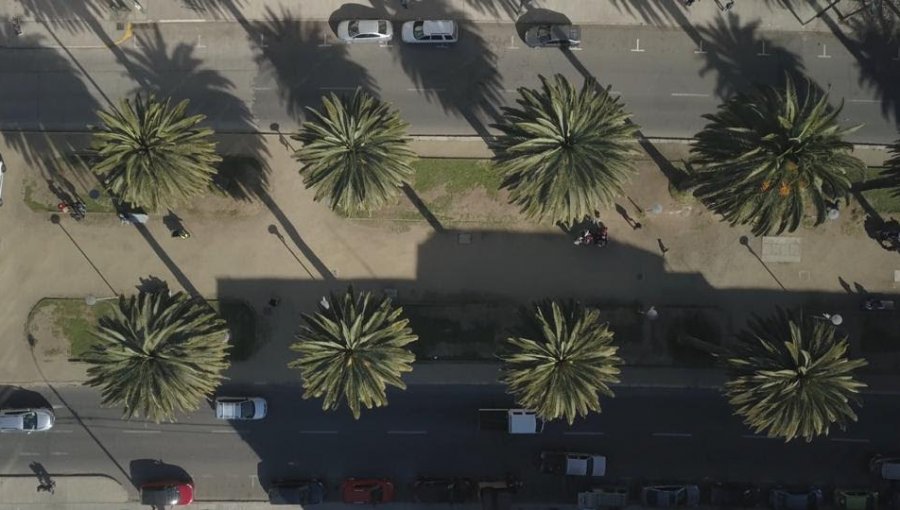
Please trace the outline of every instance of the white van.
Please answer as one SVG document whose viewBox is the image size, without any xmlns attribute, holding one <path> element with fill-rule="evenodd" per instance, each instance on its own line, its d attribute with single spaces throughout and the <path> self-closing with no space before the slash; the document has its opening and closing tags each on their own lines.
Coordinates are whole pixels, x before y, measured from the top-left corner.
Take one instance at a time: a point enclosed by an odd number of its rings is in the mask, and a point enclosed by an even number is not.
<svg viewBox="0 0 900 510">
<path fill-rule="evenodd" d="M 889 457 L 877 455 L 870 461 L 870 469 L 873 474 L 879 474 L 884 480 L 900 480 L 900 457 Z"/>
</svg>

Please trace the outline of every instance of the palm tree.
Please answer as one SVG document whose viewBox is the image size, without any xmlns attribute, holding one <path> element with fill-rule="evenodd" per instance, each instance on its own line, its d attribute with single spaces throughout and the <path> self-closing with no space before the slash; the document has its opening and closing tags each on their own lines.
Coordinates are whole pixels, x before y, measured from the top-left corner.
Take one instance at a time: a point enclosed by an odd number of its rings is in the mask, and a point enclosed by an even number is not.
<svg viewBox="0 0 900 510">
<path fill-rule="evenodd" d="M 842 107 L 832 108 L 829 104 L 827 94 L 817 91 L 807 79 L 804 95 L 799 96 L 793 81 L 789 77 L 784 88 L 760 87 L 751 93 L 738 95 L 724 102 L 717 113 L 703 116 L 710 121 L 696 136 L 695 146 L 691 149 L 696 188 L 695 195 L 732 224 L 751 224 L 755 235 L 795 230 L 810 208 L 814 210 L 817 225 L 825 220 L 828 200 L 846 199 L 851 185 L 850 173 L 864 171 L 865 165 L 851 154 L 852 146 L 843 137 L 859 127 L 843 128 L 836 123 Z"/>
<path fill-rule="evenodd" d="M 852 405 L 859 405 L 858 391 L 866 385 L 853 379 L 853 371 L 867 364 L 863 359 L 852 360 L 847 357 L 848 344 L 846 336 L 840 336 L 829 321 L 801 316 L 795 317 L 779 309 L 773 318 L 752 320 L 747 330 L 738 335 L 738 345 L 727 355 L 725 362 L 731 372 L 731 379 L 726 385 L 726 394 L 736 413 L 757 433 L 765 432 L 768 437 L 779 437 L 789 441 L 799 436 L 808 441 L 819 435 L 827 435 L 831 425 L 837 424 L 843 430 L 848 423 L 857 419 Z"/>
<path fill-rule="evenodd" d="M 315 201 L 326 199 L 333 210 L 345 215 L 372 210 L 382 206 L 396 196 L 399 188 L 409 182 L 413 172 L 410 165 L 416 156 L 409 147 L 409 139 L 406 135 L 408 124 L 401 119 L 397 111 L 358 88 L 350 98 L 340 97 L 333 93 L 323 97 L 323 111 L 308 108 L 314 119 L 304 123 L 299 134 L 291 136 L 303 144 L 294 155 L 303 165 L 300 172 L 307 187 L 315 187 Z"/>
<path fill-rule="evenodd" d="M 300 357 L 288 365 L 300 370 L 304 391 L 303 398 L 323 398 L 323 410 L 337 409 L 342 401 L 346 402 L 354 417 L 359 419 L 361 407 L 369 408 L 387 406 L 386 387 L 391 386 L 406 389 L 401 374 L 411 371 L 415 355 L 405 347 L 418 339 L 409 327 L 402 308 L 393 306 L 389 298 L 378 298 L 367 292 L 357 294 L 351 287 L 341 296 L 332 295 L 323 299 L 317 314 L 304 316 L 306 324 L 302 326 L 291 349 L 300 353 Z"/>
<path fill-rule="evenodd" d="M 174 206 L 208 190 L 220 158 L 216 153 L 216 145 L 212 138 L 212 129 L 196 127 L 205 119 L 205 115 L 186 115 L 187 99 L 173 105 L 169 99 L 157 100 L 154 95 L 145 96 L 137 95 L 134 100 L 123 99 L 119 107 L 97 112 L 104 125 L 96 127 L 91 145 L 97 158 L 91 168 L 105 183 L 116 198 L 139 207 L 154 209 Z"/>
<path fill-rule="evenodd" d="M 97 341 L 83 358 L 89 364 L 87 385 L 100 389 L 103 404 L 124 407 L 125 419 L 142 416 L 155 421 L 173 420 L 176 412 L 195 410 L 203 400 L 211 395 L 223 378 L 222 372 L 228 368 L 229 337 L 225 322 L 204 301 L 192 298 L 182 292 L 171 294 L 166 290 L 154 292 L 141 292 L 135 296 L 120 298 L 112 316 L 102 318 L 95 333 Z"/>
<path fill-rule="evenodd" d="M 585 416 L 591 411 L 600 412 L 599 394 L 613 398 L 614 394 L 609 385 L 618 382 L 619 366 L 623 361 L 616 355 L 618 347 L 613 344 L 613 333 L 606 324 L 600 322 L 598 310 L 571 303 L 563 304 L 551 302 L 538 305 L 524 336 L 507 338 L 512 352 L 501 357 L 505 365 L 502 379 L 519 405 L 533 410 L 545 421 L 564 417 L 571 425 L 577 416 Z"/>
<path fill-rule="evenodd" d="M 505 177 L 503 186 L 509 188 L 511 201 L 519 206 L 527 217 L 549 222 L 579 220 L 589 215 L 600 206 L 608 206 L 623 192 L 622 187 L 634 171 L 631 162 L 637 153 L 631 144 L 639 128 L 629 121 L 630 116 L 618 98 L 592 80 L 585 80 L 580 92 L 561 75 L 556 75 L 551 81 L 541 76 L 542 89 L 519 88 L 518 107 L 503 107 L 504 121 L 494 127 L 502 131 L 495 144 L 495 161 L 497 168 Z"/>
</svg>

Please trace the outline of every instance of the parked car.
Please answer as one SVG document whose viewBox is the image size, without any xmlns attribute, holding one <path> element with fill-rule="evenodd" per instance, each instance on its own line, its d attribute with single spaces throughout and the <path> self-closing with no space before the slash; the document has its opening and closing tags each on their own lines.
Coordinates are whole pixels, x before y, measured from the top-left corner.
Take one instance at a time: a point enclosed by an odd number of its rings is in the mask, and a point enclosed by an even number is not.
<svg viewBox="0 0 900 510">
<path fill-rule="evenodd" d="M 757 506 L 761 501 L 759 488 L 755 486 L 747 484 L 725 483 L 714 483 L 710 489 L 710 502 L 712 506 L 729 507 L 738 507 L 749 508 Z"/>
<path fill-rule="evenodd" d="M 698 485 L 667 485 L 665 486 L 653 486 L 643 487 L 641 491 L 641 501 L 644 506 L 665 508 L 676 507 L 693 507 L 699 505 L 700 491 Z"/>
<path fill-rule="evenodd" d="M 870 469 L 873 474 L 879 475 L 886 480 L 900 480 L 900 457 L 892 457 L 881 455 L 875 455 L 870 462 Z"/>
<path fill-rule="evenodd" d="M 52 428 L 55 422 L 55 416 L 51 408 L 27 408 L 25 409 L 4 409 L 0 410 L 0 432 L 21 432 L 28 433 L 46 431 Z"/>
<path fill-rule="evenodd" d="M 473 500 L 476 494 L 476 485 L 472 480 L 463 478 L 434 479 L 428 478 L 419 478 L 414 485 L 414 497 L 417 502 L 424 503 L 464 503 Z"/>
<path fill-rule="evenodd" d="M 351 504 L 364 504 L 387 503 L 392 501 L 394 497 L 394 486 L 391 481 L 384 479 L 361 479 L 349 478 L 344 481 L 341 486 L 342 499 L 344 503 Z"/>
<path fill-rule="evenodd" d="M 344 20 L 339 23 L 337 27 L 337 34 L 338 38 L 347 43 L 380 43 L 389 42 L 393 36 L 393 28 L 390 20 Z"/>
<path fill-rule="evenodd" d="M 773 489 L 770 493 L 770 506 L 775 510 L 816 510 L 822 505 L 823 499 L 823 494 L 820 489 L 813 487 L 808 489 L 802 489 L 796 490 L 779 488 Z"/>
<path fill-rule="evenodd" d="M 193 500 L 194 488 L 191 483 L 182 481 L 160 481 L 146 483 L 140 487 L 140 498 L 141 504 L 162 508 L 169 506 L 176 506 L 189 505 Z"/>
<path fill-rule="evenodd" d="M 874 510 L 878 505 L 878 492 L 862 490 L 836 489 L 834 495 L 835 506 L 840 510 Z"/>
<path fill-rule="evenodd" d="M 451 20 L 419 20 L 406 22 L 402 25 L 401 34 L 402 42 L 416 44 L 441 44 L 454 43 L 458 41 L 459 30 L 457 23 Z"/>
<path fill-rule="evenodd" d="M 325 487 L 323 483 L 317 480 L 273 480 L 268 491 L 269 503 L 273 505 L 310 505 L 322 503 L 325 495 Z"/>
<path fill-rule="evenodd" d="M 562 474 L 572 476 L 586 476 L 601 477 L 606 475 L 606 458 L 601 455 L 583 453 L 561 452 L 542 452 L 540 455 L 540 468 L 542 472 L 553 474 Z"/>
<path fill-rule="evenodd" d="M 215 401 L 216 418 L 224 420 L 259 420 L 265 417 L 267 413 L 267 404 L 266 400 L 260 397 L 217 397 Z"/>
<path fill-rule="evenodd" d="M 581 28 L 570 24 L 542 24 L 530 27 L 524 34 L 524 39 L 526 44 L 531 47 L 576 47 L 581 45 Z"/>
</svg>

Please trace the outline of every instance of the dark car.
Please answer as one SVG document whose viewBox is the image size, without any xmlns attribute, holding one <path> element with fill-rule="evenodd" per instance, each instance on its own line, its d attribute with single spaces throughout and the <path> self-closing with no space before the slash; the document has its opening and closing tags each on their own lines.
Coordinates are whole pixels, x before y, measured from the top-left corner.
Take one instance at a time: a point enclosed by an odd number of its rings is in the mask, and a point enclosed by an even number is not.
<svg viewBox="0 0 900 510">
<path fill-rule="evenodd" d="M 773 489 L 770 494 L 770 505 L 775 510 L 816 510 L 822 506 L 823 498 L 823 494 L 821 490 L 814 487 L 813 488 L 796 490 L 779 488 Z"/>
<path fill-rule="evenodd" d="M 542 24 L 530 27 L 524 34 L 524 40 L 527 45 L 531 47 L 575 47 L 580 46 L 581 40 L 581 29 L 577 26 L 566 24 Z"/>
<path fill-rule="evenodd" d="M 342 499 L 344 503 L 351 504 L 366 504 L 387 503 L 393 501 L 394 495 L 394 485 L 390 480 L 382 479 L 362 479 L 348 478 L 342 483 L 341 488 Z"/>
<path fill-rule="evenodd" d="M 649 507 L 667 508 L 680 507 L 693 507 L 698 506 L 700 498 L 700 491 L 698 485 L 667 485 L 663 486 L 653 486 L 643 487 L 641 491 L 641 501 L 644 506 Z"/>
<path fill-rule="evenodd" d="M 141 504 L 160 507 L 171 506 L 189 505 L 193 500 L 194 488 L 192 484 L 188 482 L 178 481 L 161 481 L 157 482 L 148 482 L 141 486 L 140 491 L 140 498 Z"/>
<path fill-rule="evenodd" d="M 729 507 L 738 507 L 749 508 L 757 506 L 760 502 L 760 491 L 756 486 L 745 484 L 723 483 L 715 483 L 710 490 L 710 502 L 712 506 Z"/>
<path fill-rule="evenodd" d="M 472 480 L 460 478 L 434 479 L 430 478 L 419 478 L 414 485 L 414 496 L 416 501 L 422 503 L 464 503 L 473 500 L 476 494 L 476 485 Z"/>
<path fill-rule="evenodd" d="M 268 491 L 269 501 L 271 505 L 310 505 L 322 503 L 325 495 L 325 488 L 322 482 L 315 480 L 278 480 L 273 481 Z"/>
</svg>

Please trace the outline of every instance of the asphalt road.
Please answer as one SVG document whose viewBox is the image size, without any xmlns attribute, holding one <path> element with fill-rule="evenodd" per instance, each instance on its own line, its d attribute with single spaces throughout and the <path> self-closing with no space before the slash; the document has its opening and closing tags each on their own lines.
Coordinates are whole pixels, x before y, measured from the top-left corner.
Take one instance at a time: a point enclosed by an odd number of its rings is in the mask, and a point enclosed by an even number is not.
<svg viewBox="0 0 900 510">
<path fill-rule="evenodd" d="M 835 36 L 823 33 L 763 33 L 732 15 L 714 26 L 687 31 L 642 27 L 583 26 L 583 50 L 527 49 L 511 25 L 464 25 L 460 42 L 456 46 L 419 48 L 394 42 L 387 46 L 349 46 L 337 43 L 327 24 L 280 20 L 243 26 L 236 23 L 165 24 L 140 28 L 135 37 L 114 50 L 88 45 L 64 45 L 65 34 L 27 35 L 14 43 L 19 46 L 0 50 L 0 129 L 81 130 L 94 121 L 96 107 L 138 90 L 154 90 L 174 97 L 191 99 L 194 107 L 208 115 L 217 129 L 224 131 L 269 130 L 274 122 L 284 131 L 294 130 L 305 106 L 317 106 L 323 92 L 346 92 L 363 85 L 398 106 L 414 134 L 471 134 L 488 132 L 500 106 L 515 100 L 517 87 L 535 85 L 539 74 L 561 73 L 575 80 L 590 74 L 622 97 L 647 136 L 689 137 L 705 124 L 700 115 L 714 111 L 719 101 L 752 82 L 779 82 L 786 71 L 806 71 L 820 87 L 830 89 L 835 103 L 845 99 L 842 121 L 865 126 L 850 137 L 855 141 L 883 143 L 896 139 L 897 89 L 890 81 L 900 66 L 900 58 L 860 64 L 859 50 L 849 51 Z"/>
<path fill-rule="evenodd" d="M 231 424 L 214 420 L 212 410 L 205 407 L 172 423 L 159 424 L 120 420 L 118 410 L 100 408 L 98 395 L 87 388 L 71 387 L 58 389 L 60 398 L 46 388 L 39 390 L 57 410 L 57 424 L 49 433 L 26 435 L 6 434 L 0 444 L 3 474 L 30 473 L 29 464 L 38 461 L 51 473 L 108 473 L 128 483 L 185 472 L 195 479 L 199 499 L 262 499 L 261 482 L 280 477 L 321 477 L 334 485 L 346 476 L 383 476 L 393 478 L 404 491 L 416 476 L 466 476 L 479 479 L 500 479 L 510 472 L 524 479 L 530 494 L 565 499 L 590 482 L 537 474 L 536 460 L 541 450 L 578 451 L 608 456 L 608 478 L 603 482 L 698 481 L 706 478 L 767 483 L 867 484 L 871 480 L 864 466 L 871 454 L 897 449 L 895 425 L 900 419 L 897 397 L 867 396 L 857 424 L 810 444 L 796 442 L 789 444 L 755 436 L 731 415 L 728 405 L 716 392 L 620 390 L 617 398 L 605 402 L 604 412 L 572 425 L 551 422 L 540 436 L 510 436 L 502 432 L 479 430 L 477 408 L 505 407 L 511 403 L 498 386 L 416 387 L 392 394 L 389 407 L 364 413 L 358 422 L 346 412 L 323 413 L 315 401 L 302 401 L 296 387 L 259 387 L 231 393 L 264 395 L 270 402 L 270 415 L 261 422 Z"/>
</svg>

